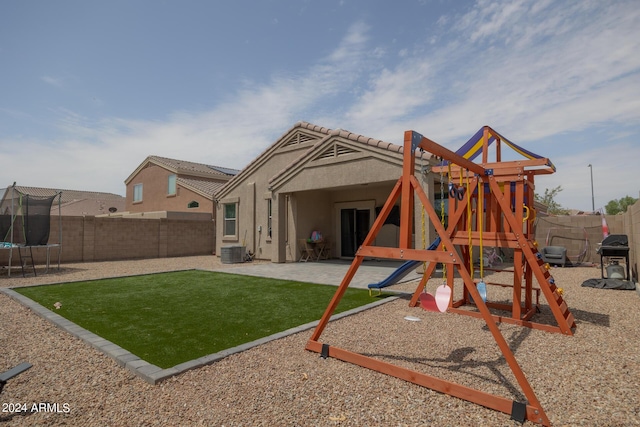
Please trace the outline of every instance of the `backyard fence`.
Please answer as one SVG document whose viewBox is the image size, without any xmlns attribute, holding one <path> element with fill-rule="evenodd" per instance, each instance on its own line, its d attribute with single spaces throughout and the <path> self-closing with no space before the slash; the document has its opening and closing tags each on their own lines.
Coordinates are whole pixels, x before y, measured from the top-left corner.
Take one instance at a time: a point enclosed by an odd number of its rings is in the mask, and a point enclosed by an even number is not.
<svg viewBox="0 0 640 427">
<path fill-rule="evenodd" d="M 205 255 L 213 254 L 215 250 L 215 224 L 213 220 L 204 220 L 160 218 L 149 219 L 129 218 L 62 216 L 62 245 L 61 262 L 84 262 Z M 596 252 L 597 246 L 603 239 L 601 217 L 597 215 L 579 216 L 551 216 L 538 218 L 535 236 L 540 248 L 548 246 L 565 246 L 572 261 L 599 263 L 600 259 Z M 633 277 L 638 281 L 638 267 L 640 263 L 640 200 L 622 215 L 604 215 L 611 234 L 626 234 L 629 239 L 631 268 Z M 49 243 L 58 243 L 58 217 L 53 215 Z M 35 264 L 45 264 L 47 251 L 36 248 L 33 253 Z M 0 265 L 7 265 L 9 250 L 1 250 L 0 255 Z M 57 262 L 58 248 L 51 248 L 51 260 Z M 14 250 L 14 265 L 18 264 L 16 250 Z"/>
<path fill-rule="evenodd" d="M 204 255 L 213 254 L 215 246 L 215 223 L 211 220 L 193 220 L 158 218 L 153 219 L 67 216 L 62 216 L 62 243 L 61 262 L 86 262 Z M 49 243 L 54 244 L 59 243 L 58 216 L 52 216 Z M 35 264 L 44 264 L 46 260 L 46 248 L 33 247 L 33 255 Z M 7 265 L 8 261 L 9 251 L 3 249 L 0 253 L 0 265 Z M 52 266 L 57 261 L 59 248 L 51 247 L 50 252 Z M 12 265 L 19 265 L 17 250 L 14 248 Z"/>
<path fill-rule="evenodd" d="M 596 252 L 598 244 L 603 241 L 602 219 L 601 215 L 585 215 L 583 216 L 555 216 L 543 217 L 538 220 L 535 236 L 540 248 L 547 246 L 564 246 L 573 261 L 580 257 L 583 251 L 582 262 L 600 263 L 600 257 Z M 629 248 L 630 266 L 634 280 L 638 281 L 638 267 L 640 263 L 640 200 L 633 205 L 629 207 L 626 213 L 617 215 L 604 215 L 610 234 L 623 234 L 628 236 L 629 242 Z"/>
<path fill-rule="evenodd" d="M 572 262 L 587 262 L 600 263 L 600 257 L 596 252 L 598 244 L 603 240 L 602 217 L 598 215 L 586 215 L 584 216 L 554 216 L 540 217 L 537 222 L 535 237 L 540 249 L 546 246 L 561 246 L 567 248 L 567 254 Z M 623 217 L 621 215 L 615 216 L 606 215 L 605 218 L 611 234 L 625 234 Z"/>
</svg>

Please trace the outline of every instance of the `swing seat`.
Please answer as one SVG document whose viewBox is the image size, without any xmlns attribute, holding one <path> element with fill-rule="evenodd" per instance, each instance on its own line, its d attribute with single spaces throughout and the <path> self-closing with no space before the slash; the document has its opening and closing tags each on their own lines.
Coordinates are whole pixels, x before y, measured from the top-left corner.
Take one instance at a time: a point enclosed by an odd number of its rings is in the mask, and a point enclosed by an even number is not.
<svg viewBox="0 0 640 427">
<path fill-rule="evenodd" d="M 482 300 L 486 303 L 487 297 L 487 290 L 486 283 L 483 281 L 482 281 L 478 283 L 476 288 L 477 288 L 478 291 Z"/>
<path fill-rule="evenodd" d="M 486 284 L 484 281 L 480 281 L 482 282 L 477 283 L 476 288 L 478 291 L 482 300 L 482 301 L 486 303 L 487 299 L 487 289 Z M 469 294 L 470 302 L 475 304 L 473 297 Z"/>
<path fill-rule="evenodd" d="M 451 290 L 448 286 L 443 284 L 437 288 L 436 292 L 434 296 L 429 293 L 422 293 L 419 298 L 421 306 L 424 310 L 428 311 L 439 312 L 443 312 L 447 311 L 451 297 Z"/>
</svg>

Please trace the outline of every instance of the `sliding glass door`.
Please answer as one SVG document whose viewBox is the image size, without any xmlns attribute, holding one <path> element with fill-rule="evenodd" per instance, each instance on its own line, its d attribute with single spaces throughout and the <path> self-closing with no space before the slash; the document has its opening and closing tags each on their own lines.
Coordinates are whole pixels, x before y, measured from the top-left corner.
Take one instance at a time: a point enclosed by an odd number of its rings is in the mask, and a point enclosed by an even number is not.
<svg viewBox="0 0 640 427">
<path fill-rule="evenodd" d="M 364 241 L 369 231 L 370 226 L 371 214 L 370 209 L 347 208 L 340 210 L 340 221 L 341 257 L 354 257 L 357 250 Z"/>
</svg>

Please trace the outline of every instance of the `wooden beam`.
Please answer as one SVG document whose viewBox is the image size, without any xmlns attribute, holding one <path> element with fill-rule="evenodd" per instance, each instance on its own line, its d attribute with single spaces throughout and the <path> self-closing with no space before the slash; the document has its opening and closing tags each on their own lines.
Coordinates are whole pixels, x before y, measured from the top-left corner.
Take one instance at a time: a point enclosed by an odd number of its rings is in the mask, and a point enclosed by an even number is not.
<svg viewBox="0 0 640 427">
<path fill-rule="evenodd" d="M 428 152 L 442 158 L 482 176 L 485 176 L 485 169 L 481 166 L 439 145 L 433 141 L 417 133 L 421 138 L 418 147 L 423 149 Z M 406 137 L 406 132 L 405 133 L 405 139 Z M 410 132 L 414 131 L 406 131 Z"/>
<path fill-rule="evenodd" d="M 508 414 L 512 414 L 513 401 L 500 396 L 494 395 L 435 377 L 427 374 L 391 364 L 381 360 L 334 346 L 329 345 L 326 350 L 328 356 L 391 376 L 449 395 L 481 405 L 494 410 Z M 550 425 L 547 417 L 542 408 L 533 404 L 527 404 L 525 418 L 537 424 Z M 323 350 L 323 343 L 313 340 L 308 340 L 306 349 L 320 354 Z"/>
</svg>

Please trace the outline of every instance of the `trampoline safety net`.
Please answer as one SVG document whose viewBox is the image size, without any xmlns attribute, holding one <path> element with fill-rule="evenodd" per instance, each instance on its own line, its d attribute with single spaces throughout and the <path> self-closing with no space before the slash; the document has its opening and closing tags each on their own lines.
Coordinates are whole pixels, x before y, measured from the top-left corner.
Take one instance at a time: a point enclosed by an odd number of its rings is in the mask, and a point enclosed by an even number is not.
<svg viewBox="0 0 640 427">
<path fill-rule="evenodd" d="M 0 209 L 0 239 L 4 242 L 10 242 L 27 246 L 34 246 L 47 245 L 49 238 L 51 209 L 53 202 L 57 195 L 43 197 L 30 195 L 22 193 L 18 190 L 14 190 L 12 198 L 8 197 L 3 200 Z M 11 235 L 12 227 L 11 226 L 13 217 L 13 235 Z"/>
</svg>

